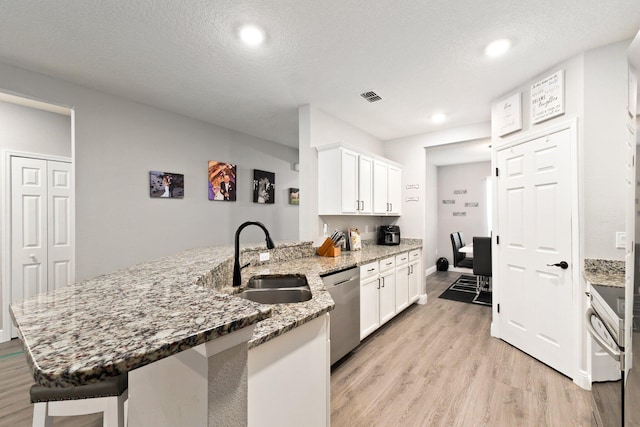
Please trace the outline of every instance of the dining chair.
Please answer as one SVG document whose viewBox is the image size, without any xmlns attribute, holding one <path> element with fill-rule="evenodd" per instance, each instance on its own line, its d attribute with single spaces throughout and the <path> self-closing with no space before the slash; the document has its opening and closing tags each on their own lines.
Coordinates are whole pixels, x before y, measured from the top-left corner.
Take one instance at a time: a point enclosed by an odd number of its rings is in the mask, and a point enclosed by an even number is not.
<svg viewBox="0 0 640 427">
<path fill-rule="evenodd" d="M 479 294 L 481 290 L 489 290 L 490 286 L 490 279 L 492 276 L 492 265 L 491 242 L 491 237 L 473 237 L 473 249 L 474 253 L 473 264 L 473 272 L 477 277 L 477 293 Z"/>
</svg>

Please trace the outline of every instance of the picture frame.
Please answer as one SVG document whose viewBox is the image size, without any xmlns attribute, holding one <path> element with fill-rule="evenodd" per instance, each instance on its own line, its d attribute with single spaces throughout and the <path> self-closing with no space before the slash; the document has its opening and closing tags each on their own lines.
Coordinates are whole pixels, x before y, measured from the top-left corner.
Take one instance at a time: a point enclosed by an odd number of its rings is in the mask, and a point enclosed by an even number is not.
<svg viewBox="0 0 640 427">
<path fill-rule="evenodd" d="M 523 126 L 522 121 L 522 93 L 519 92 L 497 103 L 494 118 L 494 129 L 496 129 L 498 136 L 504 136 L 521 130 Z"/>
<path fill-rule="evenodd" d="M 299 188 L 289 188 L 289 204 L 294 205 L 299 205 Z"/>
<path fill-rule="evenodd" d="M 564 70 L 560 70 L 555 73 L 538 81 L 531 86 L 530 97 L 531 123 L 536 124 L 558 116 L 565 113 L 564 84 Z"/>
<path fill-rule="evenodd" d="M 184 196 L 184 175 L 179 173 L 156 171 L 149 171 L 149 189 L 151 198 L 169 198 L 182 199 Z"/>
<path fill-rule="evenodd" d="M 275 173 L 254 169 L 253 188 L 253 202 L 260 204 L 275 204 Z"/>
<path fill-rule="evenodd" d="M 212 201 L 221 201 L 232 202 L 237 200 L 237 185 L 236 181 L 237 173 L 236 175 L 237 168 L 235 164 L 212 160 L 208 160 L 208 199 Z"/>
</svg>

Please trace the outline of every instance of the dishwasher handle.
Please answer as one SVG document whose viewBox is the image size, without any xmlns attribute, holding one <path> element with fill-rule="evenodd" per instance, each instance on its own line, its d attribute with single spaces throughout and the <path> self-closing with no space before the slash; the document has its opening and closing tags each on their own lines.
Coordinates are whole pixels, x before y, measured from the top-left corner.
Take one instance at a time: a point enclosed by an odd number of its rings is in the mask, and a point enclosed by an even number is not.
<svg viewBox="0 0 640 427">
<path fill-rule="evenodd" d="M 349 278 L 338 282 L 336 283 L 332 283 L 331 286 L 333 287 L 343 285 L 343 284 L 357 280 L 359 280 L 358 276 L 353 276 Z"/>
<path fill-rule="evenodd" d="M 614 360 L 618 362 L 622 362 L 621 353 L 620 349 L 615 348 L 605 341 L 595 329 L 591 322 L 592 315 L 599 318 L 596 313 L 592 308 L 589 308 L 586 313 L 586 325 L 590 334 L 600 347 L 610 355 Z"/>
</svg>

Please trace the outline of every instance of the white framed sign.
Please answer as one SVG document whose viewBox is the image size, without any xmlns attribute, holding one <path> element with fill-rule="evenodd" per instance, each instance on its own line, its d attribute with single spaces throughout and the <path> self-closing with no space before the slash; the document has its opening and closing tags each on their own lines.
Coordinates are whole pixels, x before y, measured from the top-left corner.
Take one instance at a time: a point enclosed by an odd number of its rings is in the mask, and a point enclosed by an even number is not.
<svg viewBox="0 0 640 427">
<path fill-rule="evenodd" d="M 522 114 L 521 93 L 519 92 L 497 103 L 495 111 L 495 128 L 499 136 L 503 136 L 522 129 Z"/>
<path fill-rule="evenodd" d="M 536 124 L 551 118 L 561 115 L 565 113 L 564 91 L 564 70 L 560 70 L 555 73 L 535 83 L 531 87 L 531 120 L 532 124 Z"/>
</svg>

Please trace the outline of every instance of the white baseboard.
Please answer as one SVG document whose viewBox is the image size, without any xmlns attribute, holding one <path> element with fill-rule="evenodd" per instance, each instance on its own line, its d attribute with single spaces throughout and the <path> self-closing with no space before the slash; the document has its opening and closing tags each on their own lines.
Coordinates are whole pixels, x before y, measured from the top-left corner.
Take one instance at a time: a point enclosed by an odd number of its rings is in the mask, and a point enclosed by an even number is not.
<svg viewBox="0 0 640 427">
<path fill-rule="evenodd" d="M 428 276 L 436 272 L 437 270 L 436 266 L 434 265 L 425 270 L 425 276 Z"/>
<path fill-rule="evenodd" d="M 421 295 L 417 301 L 417 304 L 423 305 L 427 304 L 428 299 L 428 295 L 426 293 L 423 295 Z"/>
<path fill-rule="evenodd" d="M 450 266 L 448 269 L 448 271 L 453 272 L 457 272 L 464 273 L 468 274 L 473 275 L 473 269 L 467 268 L 458 267 L 454 267 Z"/>
<path fill-rule="evenodd" d="M 588 372 L 583 370 L 579 370 L 577 375 L 576 376 L 573 380 L 574 383 L 583 389 L 587 390 L 591 390 L 592 387 L 592 383 L 591 378 Z"/>
<path fill-rule="evenodd" d="M 0 331 L 0 343 L 6 342 L 11 340 L 10 333 L 10 328 L 5 328 L 1 330 Z"/>
</svg>

